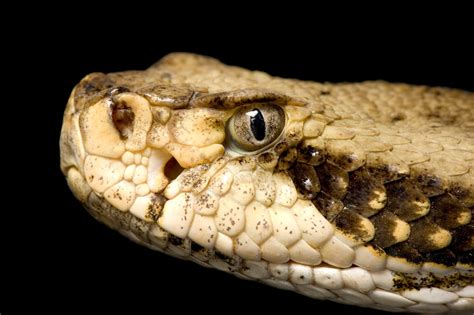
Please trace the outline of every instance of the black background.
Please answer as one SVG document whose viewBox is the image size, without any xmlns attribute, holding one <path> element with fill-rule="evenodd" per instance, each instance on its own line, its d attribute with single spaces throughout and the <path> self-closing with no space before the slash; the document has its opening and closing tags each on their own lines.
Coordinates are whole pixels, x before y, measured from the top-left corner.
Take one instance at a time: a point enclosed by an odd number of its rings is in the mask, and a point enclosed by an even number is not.
<svg viewBox="0 0 474 315">
<path fill-rule="evenodd" d="M 418 15 L 410 15 L 408 7 L 386 22 L 383 9 L 374 20 L 349 14 L 320 20 L 327 12 L 321 9 L 316 16 L 288 18 L 292 13 L 280 16 L 251 14 L 238 17 L 216 15 L 210 20 L 197 14 L 192 21 L 179 15 L 158 14 L 154 18 L 130 20 L 126 14 L 122 17 L 94 14 L 73 18 L 68 16 L 37 29 L 32 25 L 27 37 L 15 37 L 13 42 L 22 44 L 12 53 L 21 59 L 20 70 L 14 72 L 15 97 L 21 96 L 21 104 L 13 103 L 18 112 L 13 121 L 6 121 L 13 140 L 11 146 L 20 146 L 15 162 L 26 166 L 19 172 L 10 161 L 6 166 L 13 179 L 7 197 L 17 202 L 6 208 L 7 218 L 2 220 L 3 247 L 6 251 L 3 261 L 2 314 L 17 313 L 29 308 L 42 312 L 67 312 L 82 310 L 89 313 L 99 309 L 137 314 L 165 312 L 165 307 L 174 307 L 169 312 L 187 313 L 195 311 L 243 314 L 247 312 L 284 313 L 293 312 L 375 314 L 380 312 L 314 300 L 292 293 L 237 279 L 229 275 L 166 256 L 141 247 L 94 221 L 74 198 L 67 187 L 59 168 L 58 142 L 62 115 L 70 91 L 82 77 L 91 72 L 109 72 L 145 68 L 168 53 L 175 51 L 186 51 L 213 56 L 226 63 L 268 72 L 274 75 L 310 80 L 339 82 L 381 79 L 389 81 L 454 87 L 474 91 L 472 34 L 469 22 L 461 16 L 454 22 L 446 21 L 443 14 L 432 16 L 429 23 L 418 20 Z M 16 122 L 20 116 L 27 128 L 24 136 L 15 131 L 24 129 Z M 431 17 L 428 12 L 419 14 Z M 407 24 L 407 19 L 416 24 Z"/>
</svg>

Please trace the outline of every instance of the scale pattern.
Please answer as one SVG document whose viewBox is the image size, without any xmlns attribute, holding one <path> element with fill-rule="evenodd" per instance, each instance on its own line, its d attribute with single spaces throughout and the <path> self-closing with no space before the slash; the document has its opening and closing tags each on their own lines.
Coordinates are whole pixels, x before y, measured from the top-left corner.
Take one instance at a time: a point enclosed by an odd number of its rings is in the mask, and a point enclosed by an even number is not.
<svg viewBox="0 0 474 315">
<path fill-rule="evenodd" d="M 324 84 L 273 77 L 261 72 L 226 66 L 211 58 L 179 53 L 167 56 L 147 70 L 107 74 L 95 73 L 84 78 L 73 91 L 66 109 L 61 137 L 61 167 L 74 194 L 95 218 L 140 244 L 162 252 L 284 289 L 296 291 L 311 297 L 391 311 L 442 312 L 474 309 L 474 106 L 474 94 L 464 91 L 378 82 L 347 84 Z M 244 153 L 233 150 L 228 144 L 227 122 L 240 105 L 272 103 L 282 107 L 286 116 L 282 135 L 266 149 Z"/>
</svg>

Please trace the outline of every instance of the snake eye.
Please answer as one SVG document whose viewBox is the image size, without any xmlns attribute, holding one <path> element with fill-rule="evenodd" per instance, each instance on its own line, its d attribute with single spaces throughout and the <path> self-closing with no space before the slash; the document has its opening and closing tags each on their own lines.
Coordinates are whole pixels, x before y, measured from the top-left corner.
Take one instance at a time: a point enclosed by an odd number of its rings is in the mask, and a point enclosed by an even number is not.
<svg viewBox="0 0 474 315">
<path fill-rule="evenodd" d="M 230 137 L 230 145 L 236 147 L 241 150 L 248 151 L 254 151 L 262 148 L 274 142 L 280 136 L 285 124 L 285 114 L 281 107 L 274 104 L 252 104 L 241 107 L 237 110 L 228 122 L 228 129 Z"/>
</svg>

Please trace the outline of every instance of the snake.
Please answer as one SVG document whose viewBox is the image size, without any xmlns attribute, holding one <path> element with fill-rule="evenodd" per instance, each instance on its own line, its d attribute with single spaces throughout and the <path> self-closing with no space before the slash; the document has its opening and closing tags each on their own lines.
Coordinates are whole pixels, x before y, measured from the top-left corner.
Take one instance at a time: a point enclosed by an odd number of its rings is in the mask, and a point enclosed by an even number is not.
<svg viewBox="0 0 474 315">
<path fill-rule="evenodd" d="M 60 167 L 73 194 L 94 218 L 133 241 L 156 251 L 281 289 L 294 291 L 312 298 L 394 312 L 438 313 L 474 310 L 474 93 L 455 89 L 373 81 L 354 83 L 321 83 L 276 77 L 263 72 L 226 65 L 213 58 L 189 53 L 170 53 L 145 70 L 89 74 L 74 87 L 65 109 L 60 139 Z"/>
</svg>

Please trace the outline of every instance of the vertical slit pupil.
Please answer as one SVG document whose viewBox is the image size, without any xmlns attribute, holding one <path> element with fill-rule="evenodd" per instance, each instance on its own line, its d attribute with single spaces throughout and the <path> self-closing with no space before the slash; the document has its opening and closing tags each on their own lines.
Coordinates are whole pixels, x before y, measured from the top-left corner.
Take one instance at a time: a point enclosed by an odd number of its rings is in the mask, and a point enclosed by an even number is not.
<svg viewBox="0 0 474 315">
<path fill-rule="evenodd" d="M 256 140 L 261 141 L 265 138 L 265 121 L 263 115 L 260 110 L 255 108 L 251 111 L 250 120 L 250 124 L 251 130 Z"/>
</svg>

